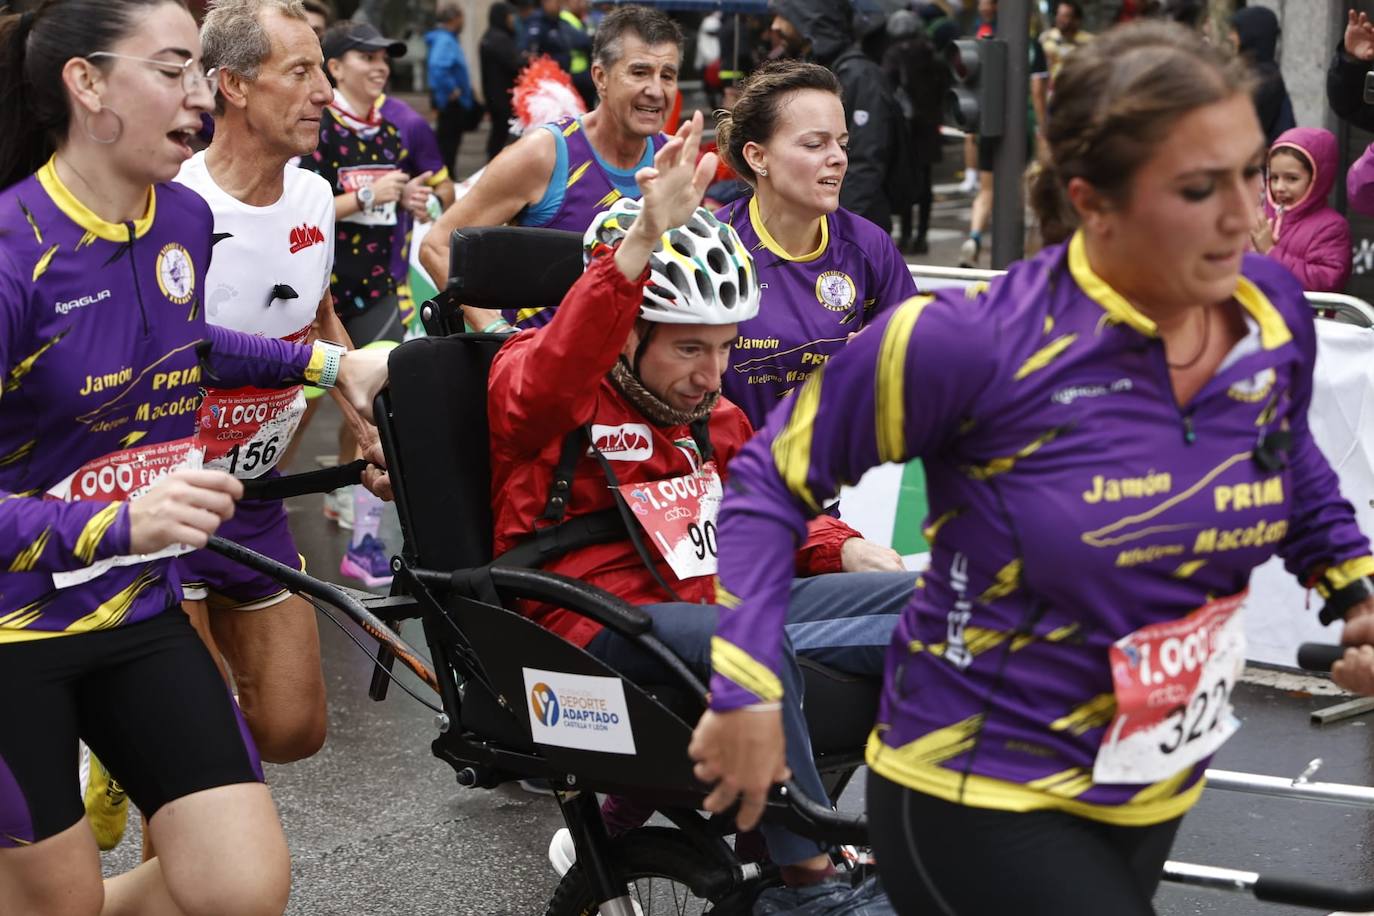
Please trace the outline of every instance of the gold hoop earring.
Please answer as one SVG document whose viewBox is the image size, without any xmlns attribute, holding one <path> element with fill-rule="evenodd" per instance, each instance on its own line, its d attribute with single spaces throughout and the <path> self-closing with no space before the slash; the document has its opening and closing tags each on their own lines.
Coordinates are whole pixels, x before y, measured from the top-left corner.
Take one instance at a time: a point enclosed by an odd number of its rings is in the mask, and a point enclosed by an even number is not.
<svg viewBox="0 0 1374 916">
<path fill-rule="evenodd" d="M 114 117 L 116 125 L 113 135 L 107 139 L 97 136 L 92 132 L 90 124 L 93 115 L 88 111 L 83 114 L 82 125 L 89 139 L 101 145 L 110 145 L 118 141 L 122 135 L 124 125 L 121 117 L 114 109 L 106 107 L 97 112 L 95 116 L 108 112 Z"/>
</svg>

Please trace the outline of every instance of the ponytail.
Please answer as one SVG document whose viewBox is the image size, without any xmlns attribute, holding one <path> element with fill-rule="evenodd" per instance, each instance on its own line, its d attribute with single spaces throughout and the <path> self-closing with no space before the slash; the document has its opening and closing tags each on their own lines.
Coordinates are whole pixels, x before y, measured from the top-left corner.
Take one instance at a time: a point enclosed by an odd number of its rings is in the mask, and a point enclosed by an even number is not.
<svg viewBox="0 0 1374 916">
<path fill-rule="evenodd" d="M 35 129 L 37 115 L 33 108 L 32 94 L 25 75 L 28 42 L 37 14 L 32 11 L 0 18 L 0 77 L 0 189 L 7 188 L 38 169 L 54 151 L 46 131 Z"/>
</svg>

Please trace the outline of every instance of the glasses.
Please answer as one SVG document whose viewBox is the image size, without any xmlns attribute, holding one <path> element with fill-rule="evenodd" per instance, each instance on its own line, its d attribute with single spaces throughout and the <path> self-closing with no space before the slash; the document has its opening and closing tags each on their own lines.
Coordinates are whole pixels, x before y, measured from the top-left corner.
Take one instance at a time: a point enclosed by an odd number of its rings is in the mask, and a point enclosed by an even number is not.
<svg viewBox="0 0 1374 916">
<path fill-rule="evenodd" d="M 170 71 L 180 71 L 182 88 L 188 96 L 203 88 L 214 98 L 219 86 L 219 68 L 212 68 L 202 71 L 192 58 L 179 63 L 165 60 L 146 58 L 110 52 L 96 52 L 86 56 L 88 59 L 101 57 L 126 60 L 148 64 L 156 67 L 170 76 Z"/>
</svg>

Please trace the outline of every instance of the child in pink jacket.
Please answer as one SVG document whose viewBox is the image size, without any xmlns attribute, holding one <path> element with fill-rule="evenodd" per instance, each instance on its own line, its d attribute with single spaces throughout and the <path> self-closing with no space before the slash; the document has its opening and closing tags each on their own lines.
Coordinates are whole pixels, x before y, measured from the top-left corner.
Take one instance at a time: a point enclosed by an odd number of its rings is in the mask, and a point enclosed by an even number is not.
<svg viewBox="0 0 1374 916">
<path fill-rule="evenodd" d="M 1329 131 L 1317 128 L 1293 128 L 1281 134 L 1270 149 L 1266 196 L 1251 236 L 1256 250 L 1280 262 L 1296 276 L 1305 290 L 1317 292 L 1340 292 L 1344 287 L 1353 269 L 1350 227 L 1345 218 L 1326 203 L 1337 174 L 1339 162 L 1336 137 Z"/>
</svg>

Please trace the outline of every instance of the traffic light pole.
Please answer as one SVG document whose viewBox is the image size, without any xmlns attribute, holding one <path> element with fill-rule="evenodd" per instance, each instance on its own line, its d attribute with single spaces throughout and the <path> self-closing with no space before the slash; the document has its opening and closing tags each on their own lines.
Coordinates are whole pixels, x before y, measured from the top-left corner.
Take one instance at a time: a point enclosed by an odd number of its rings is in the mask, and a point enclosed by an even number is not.
<svg viewBox="0 0 1374 916">
<path fill-rule="evenodd" d="M 1004 2 L 999 5 L 996 37 L 1007 42 L 1005 124 L 995 157 L 991 263 L 993 268 L 1001 269 L 1024 255 L 1024 195 L 1023 178 L 1026 166 L 1027 109 L 1029 102 L 1029 2 Z"/>
</svg>

